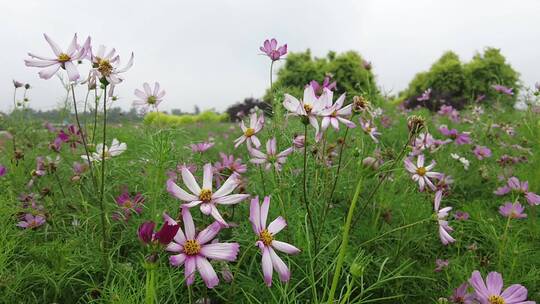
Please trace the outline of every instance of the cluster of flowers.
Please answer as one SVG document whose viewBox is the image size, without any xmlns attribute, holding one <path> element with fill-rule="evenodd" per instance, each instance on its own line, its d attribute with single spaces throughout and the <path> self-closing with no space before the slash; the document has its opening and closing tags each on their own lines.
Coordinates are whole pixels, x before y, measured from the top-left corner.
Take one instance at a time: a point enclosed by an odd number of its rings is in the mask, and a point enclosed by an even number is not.
<svg viewBox="0 0 540 304">
<path fill-rule="evenodd" d="M 17 224 L 18 227 L 25 229 L 34 229 L 40 227 L 46 223 L 46 214 L 44 206 L 37 199 L 38 195 L 34 193 L 28 194 L 22 194 L 19 196 L 19 200 L 21 203 L 21 209 L 25 210 L 18 215 L 20 220 Z"/>
</svg>

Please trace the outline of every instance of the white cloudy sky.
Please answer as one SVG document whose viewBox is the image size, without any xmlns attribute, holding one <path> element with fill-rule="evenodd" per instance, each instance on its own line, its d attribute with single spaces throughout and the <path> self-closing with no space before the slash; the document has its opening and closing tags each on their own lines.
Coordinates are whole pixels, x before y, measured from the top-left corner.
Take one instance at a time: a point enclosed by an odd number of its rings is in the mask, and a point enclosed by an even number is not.
<svg viewBox="0 0 540 304">
<path fill-rule="evenodd" d="M 102 44 L 115 47 L 126 58 L 131 51 L 135 51 L 135 65 L 117 92 L 121 98 L 118 104 L 128 109 L 133 99 L 133 90 L 146 81 L 159 81 L 167 91 L 163 109 L 179 108 L 190 112 L 194 107 L 224 109 L 230 104 L 249 96 L 260 97 L 268 84 L 268 60 L 259 54 L 258 47 L 266 37 L 275 37 L 281 42 L 287 42 L 291 51 L 302 51 L 310 47 L 315 55 L 323 56 L 330 50 L 341 51 L 356 50 L 373 63 L 379 84 L 386 90 L 398 91 L 404 88 L 415 73 L 426 68 L 446 50 L 454 50 L 464 59 L 469 60 L 475 52 L 486 46 L 500 47 L 513 66 L 521 73 L 523 82 L 529 86 L 540 79 L 540 0 L 503 1 L 495 0 L 346 0 L 342 1 L 286 0 L 258 1 L 254 0 L 174 1 L 95 0 L 91 1 L 30 0 L 16 1 L 0 0 L 0 41 L 2 52 L 0 59 L 0 110 L 10 110 L 12 102 L 12 78 L 32 84 L 32 108 L 53 109 L 63 97 L 63 90 L 56 80 L 40 80 L 37 76 L 38 69 L 25 67 L 23 61 L 28 51 L 49 56 L 51 52 L 42 36 L 45 31 L 62 46 L 67 46 L 74 31 L 82 37 L 92 36 L 94 45 Z"/>
</svg>

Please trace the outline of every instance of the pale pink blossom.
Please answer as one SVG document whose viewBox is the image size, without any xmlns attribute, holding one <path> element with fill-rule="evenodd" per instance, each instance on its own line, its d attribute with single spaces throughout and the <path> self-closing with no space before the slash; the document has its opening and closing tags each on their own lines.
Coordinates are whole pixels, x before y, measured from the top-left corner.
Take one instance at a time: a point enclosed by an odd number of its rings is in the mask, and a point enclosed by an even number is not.
<svg viewBox="0 0 540 304">
<path fill-rule="evenodd" d="M 282 165 L 286 162 L 287 156 L 293 152 L 293 148 L 290 147 L 279 153 L 277 153 L 277 149 L 276 138 L 269 139 L 266 144 L 266 154 L 254 148 L 250 148 L 249 152 L 252 157 L 250 160 L 252 163 L 260 165 L 265 165 L 265 169 L 269 170 L 273 164 L 276 170 L 280 171 Z"/>
<path fill-rule="evenodd" d="M 424 191 L 426 185 L 435 192 L 436 188 L 431 179 L 438 179 L 442 177 L 441 173 L 431 171 L 435 166 L 435 161 L 433 161 L 427 166 L 425 166 L 425 158 L 423 154 L 419 154 L 415 165 L 409 157 L 404 160 L 405 167 L 408 172 L 412 174 L 412 179 L 416 182 L 418 182 L 420 191 Z"/>
<path fill-rule="evenodd" d="M 255 112 L 250 115 L 250 120 L 249 127 L 246 127 L 244 121 L 241 121 L 240 126 L 243 133 L 240 137 L 235 140 L 235 148 L 239 147 L 243 142 L 247 142 L 248 148 L 252 144 L 257 148 L 259 148 L 261 144 L 260 141 L 256 135 L 258 133 L 261 131 L 264 125 L 264 116 L 261 114 L 259 117 Z"/>
</svg>

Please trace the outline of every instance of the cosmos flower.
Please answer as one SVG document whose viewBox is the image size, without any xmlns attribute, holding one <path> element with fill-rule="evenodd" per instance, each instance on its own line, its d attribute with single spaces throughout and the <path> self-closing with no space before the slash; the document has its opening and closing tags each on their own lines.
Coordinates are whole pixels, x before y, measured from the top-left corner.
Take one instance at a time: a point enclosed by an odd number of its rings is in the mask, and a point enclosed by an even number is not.
<svg viewBox="0 0 540 304">
<path fill-rule="evenodd" d="M 439 236 L 441 241 L 443 245 L 447 245 L 456 241 L 455 240 L 449 233 L 453 232 L 453 228 L 449 226 L 447 219 L 449 213 L 452 209 L 452 207 L 445 207 L 437 211 L 437 217 L 439 228 Z"/>
<path fill-rule="evenodd" d="M 251 200 L 250 211 L 250 220 L 254 232 L 258 237 L 256 244 L 262 252 L 262 268 L 265 284 L 271 287 L 273 270 L 277 271 L 282 282 L 288 282 L 290 278 L 291 273 L 288 267 L 276 253 L 274 249 L 289 254 L 297 254 L 301 250 L 290 244 L 279 241 L 274 238 L 277 233 L 287 226 L 285 219 L 280 216 L 273 221 L 268 226 L 266 225 L 270 204 L 270 197 L 266 196 L 263 201 L 262 205 L 259 204 L 258 196 Z"/>
<path fill-rule="evenodd" d="M 93 70 L 92 71 L 99 80 L 103 83 L 111 86 L 108 95 L 110 97 L 114 95 L 114 89 L 116 85 L 120 84 L 123 80 L 122 74 L 129 70 L 133 66 L 134 55 L 132 52 L 128 63 L 122 68 L 120 68 L 121 62 L 119 55 L 115 55 L 116 51 L 113 47 L 107 54 L 105 46 L 100 45 L 96 53 L 90 50 L 89 56 L 93 66 Z"/>
<path fill-rule="evenodd" d="M 492 88 L 497 92 L 510 96 L 514 95 L 513 90 L 512 88 L 509 88 L 503 85 L 495 84 L 497 85 L 492 85 Z"/>
<path fill-rule="evenodd" d="M 213 167 L 214 171 L 214 176 L 219 185 L 227 178 L 233 174 L 242 174 L 247 172 L 247 165 L 242 163 L 241 158 L 235 159 L 234 155 L 228 155 L 222 152 L 220 152 L 221 161 L 216 162 Z"/>
<path fill-rule="evenodd" d="M 275 169 L 279 171 L 281 170 L 281 166 L 286 162 L 287 156 L 293 152 L 293 148 L 290 147 L 279 153 L 277 153 L 277 148 L 276 139 L 272 138 L 267 141 L 266 146 L 266 154 L 258 150 L 253 148 L 248 151 L 252 157 L 249 162 L 260 165 L 265 165 L 265 169 L 269 170 L 273 164 Z"/>
<path fill-rule="evenodd" d="M 332 77 L 326 76 L 321 84 L 319 84 L 316 80 L 312 80 L 310 83 L 314 91 L 317 96 L 321 96 L 323 93 L 325 88 L 331 91 L 332 91 L 336 89 L 337 82 L 336 81 L 330 82 Z"/>
<path fill-rule="evenodd" d="M 232 174 L 215 193 L 212 188 L 213 172 L 213 166 L 209 163 L 204 165 L 203 170 L 203 184 L 201 188 L 190 171 L 185 167 L 182 168 L 182 179 L 185 185 L 191 192 L 190 194 L 181 188 L 170 178 L 167 182 L 167 191 L 173 196 L 187 203 L 182 205 L 188 208 L 190 208 L 200 205 L 201 212 L 206 215 L 210 215 L 224 226 L 229 226 L 222 217 L 218 210 L 216 205 L 231 205 L 239 203 L 248 197 L 248 194 L 231 194 L 239 183 L 239 174 Z"/>
<path fill-rule="evenodd" d="M 359 121 L 360 125 L 363 131 L 370 136 L 375 143 L 379 143 L 378 138 L 381 134 L 381 133 L 377 131 L 377 128 L 374 123 L 370 120 L 365 120 L 361 117 L 360 116 Z"/>
<path fill-rule="evenodd" d="M 440 108 L 440 110 L 438 112 L 439 115 L 446 116 L 452 120 L 454 122 L 459 122 L 460 118 L 459 116 L 459 112 L 451 106 L 449 105 L 442 105 Z"/>
<path fill-rule="evenodd" d="M 25 86 L 24 85 L 23 83 L 13 79 L 12 81 L 15 89 Z"/>
<path fill-rule="evenodd" d="M 511 218 L 515 219 L 526 218 L 527 216 L 528 215 L 524 213 L 524 207 L 518 202 L 510 203 L 512 202 L 506 202 L 505 204 L 499 207 L 499 212 L 502 216 Z"/>
<path fill-rule="evenodd" d="M 155 224 L 153 221 L 148 221 L 141 224 L 138 229 L 138 237 L 144 244 L 148 245 L 159 244 L 165 246 L 171 243 L 174 237 L 180 229 L 179 225 L 174 221 L 170 220 L 166 220 L 159 231 L 154 232 Z"/>
<path fill-rule="evenodd" d="M 456 211 L 454 215 L 454 218 L 459 221 L 464 221 L 468 220 L 470 216 L 469 215 L 467 212 L 461 211 Z"/>
<path fill-rule="evenodd" d="M 193 284 L 197 270 L 208 288 L 213 288 L 219 284 L 219 279 L 208 259 L 219 261 L 235 261 L 240 247 L 238 243 L 227 243 L 211 242 L 216 236 L 222 228 L 222 225 L 216 221 L 197 234 L 193 220 L 188 208 L 182 208 L 182 216 L 185 232 L 179 229 L 174 237 L 174 241 L 167 246 L 166 250 L 177 254 L 170 256 L 169 261 L 172 266 L 177 267 L 184 265 L 184 272 L 187 286 Z M 168 221 L 176 223 L 169 216 Z"/>
<path fill-rule="evenodd" d="M 540 196 L 537 194 L 529 191 L 528 181 L 521 182 L 517 177 L 512 177 L 508 179 L 507 184 L 499 188 L 493 193 L 500 196 L 505 195 L 512 191 L 513 191 L 524 196 L 527 201 L 531 206 L 536 205 L 540 205 Z"/>
<path fill-rule="evenodd" d="M 301 150 L 304 148 L 305 144 L 305 136 L 303 135 L 296 135 L 293 139 L 293 147 L 296 149 Z"/>
<path fill-rule="evenodd" d="M 4 166 L 0 164 L 0 177 L 2 177 L 6 175 L 7 173 L 7 168 Z"/>
<path fill-rule="evenodd" d="M 444 135 L 448 137 L 454 141 L 457 145 L 469 144 L 471 143 L 470 134 L 469 132 L 464 132 L 460 133 L 459 131 L 455 129 L 451 129 L 450 131 L 446 125 L 442 125 L 439 127 L 439 131 Z"/>
<path fill-rule="evenodd" d="M 523 286 L 519 284 L 514 284 L 510 286 L 503 291 L 503 280 L 501 274 L 496 272 L 491 272 L 487 275 L 485 283 L 479 271 L 475 270 L 469 280 L 469 282 L 474 289 L 475 299 L 481 304 L 534 304 L 534 301 L 527 301 L 527 289 Z"/>
<path fill-rule="evenodd" d="M 278 44 L 277 39 L 273 38 L 269 40 L 268 39 L 264 41 L 263 46 L 260 47 L 260 50 L 269 57 L 272 61 L 276 61 L 280 59 L 281 59 L 281 57 L 287 54 L 287 44 L 278 47 Z"/>
<path fill-rule="evenodd" d="M 419 155 L 424 151 L 428 151 L 432 153 L 436 152 L 440 147 L 452 141 L 449 140 L 443 141 L 435 138 L 429 133 L 420 133 L 418 137 L 413 140 L 412 146 L 413 150 L 411 155 Z"/>
<path fill-rule="evenodd" d="M 34 215 L 30 213 L 28 213 L 24 215 L 24 219 L 17 224 L 17 226 L 26 229 L 33 229 L 43 225 L 46 221 L 45 217 L 42 215 Z"/>
<path fill-rule="evenodd" d="M 452 158 L 459 161 L 463 166 L 465 170 L 468 170 L 470 165 L 470 161 L 464 157 L 460 156 L 460 155 L 455 153 L 451 153 L 451 158 Z"/>
<path fill-rule="evenodd" d="M 328 99 L 325 97 L 317 98 L 314 91 L 311 85 L 306 86 L 304 91 L 303 100 L 299 100 L 293 96 L 285 93 L 284 98 L 283 105 L 292 115 L 299 116 L 308 120 L 305 123 L 309 122 L 315 129 L 316 134 L 319 135 L 319 125 L 317 119 L 317 117 L 326 106 L 325 101 Z M 325 90 L 326 93 L 331 91 Z"/>
<path fill-rule="evenodd" d="M 427 101 L 431 98 L 431 94 L 432 90 L 433 89 L 429 88 L 421 94 L 422 95 L 417 98 L 418 101 Z"/>
<path fill-rule="evenodd" d="M 81 130 L 76 127 L 75 125 L 71 124 L 67 127 L 67 132 L 61 129 L 56 138 L 60 141 L 64 143 L 68 143 L 72 149 L 76 148 L 78 144 L 82 144 L 82 135 L 83 137 Z"/>
<path fill-rule="evenodd" d="M 102 160 L 103 156 L 105 160 L 109 159 L 115 156 L 122 154 L 127 149 L 127 145 L 124 143 L 120 143 L 115 137 L 111 143 L 110 149 L 106 144 L 105 146 L 101 143 L 96 146 L 96 152 L 94 152 L 88 157 L 85 155 L 80 156 L 86 160 L 94 162 L 98 162 Z"/>
<path fill-rule="evenodd" d="M 436 265 L 435 272 L 441 272 L 443 269 L 448 267 L 449 265 L 449 261 L 447 258 L 446 260 L 440 259 L 436 259 L 435 263 Z"/>
<path fill-rule="evenodd" d="M 435 192 L 436 188 L 430 178 L 438 179 L 442 177 L 441 173 L 431 171 L 434 167 L 436 163 L 433 160 L 430 165 L 426 166 L 424 165 L 425 159 L 424 154 L 418 155 L 416 164 L 413 163 L 410 157 L 404 159 L 404 163 L 407 171 L 412 174 L 412 179 L 416 182 L 418 182 L 420 191 L 424 191 L 426 185 Z"/>
<path fill-rule="evenodd" d="M 490 149 L 488 147 L 476 145 L 473 151 L 473 152 L 477 158 L 477 159 L 482 160 L 485 158 L 487 158 L 491 157 L 492 153 Z"/>
<path fill-rule="evenodd" d="M 88 37 L 83 46 L 78 49 L 77 38 L 77 34 L 75 34 L 70 44 L 65 52 L 46 34 L 43 35 L 53 51 L 55 58 L 50 58 L 36 55 L 32 53 L 27 53 L 32 59 L 25 60 L 25 66 L 34 67 L 45 68 L 39 72 L 40 78 L 49 79 L 61 68 L 67 71 L 68 78 L 71 81 L 76 81 L 81 77 L 76 66 L 77 61 L 85 57 L 87 51 L 90 46 L 90 37 Z"/>
<path fill-rule="evenodd" d="M 246 127 L 244 121 L 241 121 L 240 126 L 243 133 L 240 137 L 235 140 L 235 148 L 239 147 L 243 142 L 247 142 L 248 148 L 252 144 L 257 148 L 259 148 L 261 144 L 259 140 L 256 135 L 257 133 L 261 131 L 264 125 L 264 117 L 262 114 L 258 117 L 257 113 L 255 112 L 250 115 L 250 122 L 249 127 Z"/>
<path fill-rule="evenodd" d="M 332 103 L 333 96 L 333 92 L 325 88 L 320 98 L 319 98 L 325 107 L 321 111 L 319 115 L 323 117 L 321 124 L 322 131 L 325 131 L 330 124 L 335 130 L 339 130 L 339 124 L 340 122 L 344 124 L 349 128 L 355 128 L 356 126 L 353 122 L 344 117 L 350 117 L 352 114 L 352 104 L 342 107 L 345 100 L 345 94 L 343 94 L 337 99 L 335 103 Z"/>
<path fill-rule="evenodd" d="M 450 190 L 450 186 L 454 181 L 452 177 L 448 175 L 442 174 L 441 175 L 435 185 L 436 189 L 436 191 L 434 199 L 434 209 L 435 211 L 439 210 L 440 204 L 441 201 L 443 196 L 448 194 Z"/>
<path fill-rule="evenodd" d="M 141 193 L 136 193 L 135 195 L 131 195 L 127 189 L 124 189 L 120 195 L 115 199 L 118 206 L 121 210 L 113 214 L 113 219 L 118 220 L 123 219 L 127 221 L 130 217 L 132 213 L 138 214 L 142 213 L 145 200 Z"/>
<path fill-rule="evenodd" d="M 214 146 L 214 143 L 212 142 L 200 142 L 202 143 L 191 144 L 190 147 L 193 153 L 203 153 L 210 149 L 210 148 Z"/>
<path fill-rule="evenodd" d="M 142 108 L 141 109 L 145 112 L 150 108 L 157 110 L 158 105 L 162 102 L 164 97 L 166 93 L 165 90 L 160 90 L 160 83 L 155 81 L 153 91 L 149 84 L 145 82 L 143 85 L 143 91 L 139 90 L 140 89 L 135 89 L 134 93 L 139 99 L 133 101 L 133 106 Z"/>
<path fill-rule="evenodd" d="M 449 300 L 453 303 L 458 304 L 473 304 L 474 297 L 474 293 L 468 293 L 467 290 L 469 286 L 467 282 L 466 282 L 462 284 L 457 288 L 454 291 L 452 295 Z"/>
</svg>

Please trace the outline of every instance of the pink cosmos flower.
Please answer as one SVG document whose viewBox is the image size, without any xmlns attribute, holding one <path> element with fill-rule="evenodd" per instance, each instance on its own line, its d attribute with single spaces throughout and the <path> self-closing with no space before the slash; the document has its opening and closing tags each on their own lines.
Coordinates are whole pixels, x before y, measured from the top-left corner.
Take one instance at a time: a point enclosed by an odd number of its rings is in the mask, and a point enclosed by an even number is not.
<svg viewBox="0 0 540 304">
<path fill-rule="evenodd" d="M 265 40 L 262 47 L 260 47 L 260 50 L 268 56 L 272 61 L 276 61 L 280 59 L 281 59 L 281 57 L 287 54 L 287 44 L 281 45 L 283 46 L 278 47 L 278 43 L 276 39 L 272 38 L 271 40 Z"/>
<path fill-rule="evenodd" d="M 200 232 L 196 233 L 194 222 L 188 208 L 182 208 L 182 215 L 185 233 L 180 228 L 174 237 L 174 241 L 167 246 L 166 250 L 177 254 L 169 257 L 169 261 L 172 266 L 177 267 L 184 265 L 184 272 L 187 285 L 192 285 L 195 279 L 195 273 L 197 270 L 208 288 L 213 288 L 219 284 L 219 279 L 208 259 L 220 261 L 235 261 L 240 247 L 238 243 L 225 243 L 211 242 L 216 236 L 222 228 L 221 224 L 216 221 Z M 171 218 L 167 216 L 169 222 L 177 223 Z"/>
<path fill-rule="evenodd" d="M 49 131 L 49 132 L 53 133 L 57 131 L 57 130 L 52 123 L 46 121 L 46 122 L 43 123 L 43 127 Z"/>
<path fill-rule="evenodd" d="M 448 221 L 446 220 L 449 214 L 449 211 L 453 210 L 452 209 L 452 207 L 446 207 L 439 210 L 438 209 L 437 216 L 439 227 L 439 236 L 441 241 L 443 245 L 447 245 L 451 243 L 455 242 L 455 239 L 449 233 L 453 232 L 453 228 L 449 226 Z"/>
<path fill-rule="evenodd" d="M 250 211 L 250 220 L 253 230 L 259 239 L 256 243 L 262 254 L 262 269 L 265 282 L 267 286 L 271 286 L 273 269 L 277 271 L 282 282 L 288 282 L 290 278 L 291 273 L 288 267 L 276 253 L 273 249 L 289 254 L 298 254 L 301 250 L 290 244 L 275 240 L 274 236 L 287 226 L 285 219 L 280 216 L 273 221 L 268 226 L 266 225 L 270 203 L 270 197 L 266 196 L 260 206 L 258 196 L 251 200 Z"/>
<path fill-rule="evenodd" d="M 518 202 L 510 203 L 512 202 L 506 202 L 505 204 L 499 207 L 499 212 L 502 216 L 516 219 L 525 218 L 528 216 L 524 212 L 524 207 Z"/>
<path fill-rule="evenodd" d="M 454 181 L 452 177 L 448 175 L 442 174 L 441 174 L 436 184 L 435 183 L 436 191 L 434 199 L 434 209 L 435 211 L 439 210 L 440 204 L 441 201 L 444 195 L 448 195 L 448 194 L 450 190 L 450 186 Z"/>
<path fill-rule="evenodd" d="M 233 174 L 242 174 L 247 172 L 247 165 L 242 163 L 241 158 L 235 159 L 234 155 L 228 155 L 224 153 L 220 152 L 221 162 L 216 162 L 214 165 L 214 176 L 216 180 L 219 185 L 227 178 Z"/>
<path fill-rule="evenodd" d="M 381 133 L 377 131 L 377 128 L 373 122 L 374 121 L 369 120 L 365 120 L 361 117 L 360 116 L 359 121 L 360 125 L 363 131 L 370 136 L 375 143 L 379 142 L 378 138 L 381 134 Z"/>
<path fill-rule="evenodd" d="M 181 188 L 170 178 L 167 182 L 167 191 L 173 196 L 188 203 L 182 205 L 189 208 L 200 205 L 200 209 L 203 214 L 212 216 L 217 221 L 225 226 L 229 226 L 222 217 L 215 205 L 231 205 L 239 203 L 248 197 L 248 194 L 231 194 L 239 183 L 239 175 L 234 172 L 216 192 L 213 192 L 212 188 L 213 170 L 212 165 L 209 163 L 204 165 L 203 170 L 203 184 L 201 188 L 190 171 L 185 167 L 182 168 L 182 179 L 185 185 L 191 192 L 190 194 Z"/>
<path fill-rule="evenodd" d="M 503 94 L 510 96 L 514 95 L 513 90 L 512 88 L 509 88 L 503 85 L 501 85 L 495 84 L 497 85 L 492 85 L 492 88 L 496 91 Z"/>
<path fill-rule="evenodd" d="M 210 148 L 214 146 L 214 143 L 212 142 L 203 142 L 201 143 L 191 144 L 190 147 L 193 153 L 203 153 L 210 149 Z"/>
<path fill-rule="evenodd" d="M 451 296 L 449 300 L 453 303 L 458 304 L 473 304 L 474 296 L 474 294 L 466 292 L 469 286 L 467 282 L 466 282 L 462 284 L 458 287 L 459 288 L 454 289 L 453 295 Z"/>
<path fill-rule="evenodd" d="M 120 207 L 121 211 L 113 213 L 113 219 L 118 220 L 123 219 L 126 221 L 129 219 L 132 213 L 138 214 L 142 213 L 145 200 L 141 193 L 136 193 L 135 195 L 131 195 L 127 189 L 124 189 L 122 193 L 116 198 L 116 204 Z"/>
<path fill-rule="evenodd" d="M 317 120 L 317 116 L 320 115 L 321 111 L 327 106 L 326 101 L 329 99 L 325 97 L 317 98 L 314 91 L 311 85 L 306 86 L 304 91 L 303 100 L 299 100 L 293 96 L 286 94 L 284 96 L 283 106 L 291 113 L 291 115 L 299 116 L 308 120 L 308 121 L 315 129 L 316 134 L 319 135 L 319 125 Z M 326 93 L 331 91 L 325 90 Z"/>
<path fill-rule="evenodd" d="M 6 175 L 7 173 L 7 168 L 5 166 L 1 165 L 0 166 L 0 177 L 2 177 Z"/>
<path fill-rule="evenodd" d="M 435 263 L 436 265 L 435 272 L 441 272 L 444 268 L 448 268 L 449 264 L 449 260 L 447 258 L 446 260 L 440 259 L 436 259 Z"/>
<path fill-rule="evenodd" d="M 452 141 L 449 140 L 443 141 L 435 138 L 429 133 L 420 133 L 418 137 L 414 139 L 412 146 L 413 150 L 411 155 L 418 155 L 427 150 L 431 153 L 435 152 L 442 146 Z"/>
<path fill-rule="evenodd" d="M 256 111 L 250 115 L 250 122 L 249 127 L 246 127 L 244 121 L 241 121 L 240 125 L 243 135 L 238 138 L 234 141 L 235 143 L 235 148 L 239 147 L 243 142 L 247 142 L 248 148 L 252 143 L 256 148 L 260 147 L 261 143 L 257 137 L 256 134 L 261 131 L 264 125 L 264 117 L 262 114 L 258 117 Z"/>
<path fill-rule="evenodd" d="M 431 94 L 432 90 L 433 89 L 429 88 L 427 90 L 422 93 L 423 94 L 416 99 L 419 101 L 427 101 L 431 98 Z"/>
<path fill-rule="evenodd" d="M 71 124 L 67 127 L 67 132 L 63 130 L 61 130 L 58 134 L 57 139 L 64 143 L 69 143 L 70 147 L 74 150 L 76 148 L 78 144 L 82 144 L 82 132 L 75 125 Z"/>
<path fill-rule="evenodd" d="M 154 232 L 155 224 L 153 221 L 149 221 L 145 222 L 139 226 L 138 231 L 138 238 L 146 245 L 150 245 L 159 244 L 165 246 L 171 243 L 173 239 L 177 233 L 180 229 L 179 225 L 173 220 L 168 216 L 164 215 L 165 221 L 159 231 Z"/>
<path fill-rule="evenodd" d="M 419 184 L 420 191 L 424 191 L 426 185 L 435 192 L 436 188 L 430 178 L 438 179 L 442 177 L 441 173 L 431 171 L 434 167 L 436 163 L 433 160 L 430 165 L 424 167 L 425 158 L 423 154 L 418 155 L 416 164 L 413 163 L 410 157 L 406 158 L 404 161 L 405 167 L 408 172 L 412 174 L 412 179 Z"/>
<path fill-rule="evenodd" d="M 133 66 L 134 56 L 132 52 L 128 63 L 122 68 L 120 68 L 121 62 L 119 55 L 115 54 L 116 50 L 113 48 L 107 53 L 105 52 L 106 48 L 102 45 L 100 45 L 96 53 L 90 49 L 89 56 L 93 66 L 92 72 L 102 83 L 105 82 L 111 85 L 108 96 L 113 96 L 115 86 L 121 83 L 123 80 L 122 74 L 129 70 Z"/>
<path fill-rule="evenodd" d="M 491 151 L 488 147 L 482 146 L 477 145 L 474 149 L 473 152 L 477 158 L 477 159 L 482 160 L 485 158 L 487 158 L 491 157 L 492 153 Z"/>
<path fill-rule="evenodd" d="M 336 102 L 332 104 L 333 96 L 333 92 L 327 88 L 323 88 L 323 93 L 319 99 L 321 100 L 325 107 L 321 111 L 319 115 L 323 117 L 321 124 L 322 131 L 325 131 L 330 124 L 335 130 L 339 130 L 339 122 L 343 123 L 349 128 L 355 128 L 356 126 L 353 122 L 346 118 L 345 117 L 349 118 L 352 114 L 352 104 L 342 107 L 345 100 L 345 93 L 340 96 L 336 101 Z"/>
<path fill-rule="evenodd" d="M 260 165 L 265 165 L 265 170 L 269 170 L 273 164 L 276 170 L 280 171 L 282 165 L 286 162 L 287 156 L 293 152 L 293 148 L 290 147 L 279 153 L 277 153 L 277 148 L 276 139 L 272 138 L 267 141 L 266 146 L 266 154 L 254 148 L 250 149 L 249 152 L 252 157 L 249 162 Z"/>
<path fill-rule="evenodd" d="M 481 304 L 534 304 L 537 302 L 531 301 L 527 301 L 527 289 L 523 286 L 519 284 L 514 284 L 502 291 L 503 285 L 503 280 L 501 274 L 496 272 L 491 272 L 487 275 L 485 283 L 479 271 L 475 270 L 469 280 L 469 282 L 474 289 L 475 299 Z"/>
<path fill-rule="evenodd" d="M 520 182 L 517 177 L 512 177 L 507 180 L 507 185 L 500 187 L 493 193 L 500 196 L 505 195 L 512 191 L 516 192 L 516 193 L 524 195 L 524 196 L 527 201 L 531 206 L 536 205 L 540 205 L 540 196 L 537 194 L 529 191 L 528 181 Z"/>
<path fill-rule="evenodd" d="M 321 96 L 323 93 L 325 88 L 331 91 L 332 91 L 336 89 L 337 82 L 335 81 L 331 82 L 330 84 L 331 78 L 332 77 L 326 76 L 321 84 L 319 84 L 316 80 L 312 80 L 310 83 L 310 87 L 311 85 L 315 92 L 316 96 Z"/>
<path fill-rule="evenodd" d="M 446 116 L 450 118 L 453 122 L 459 122 L 460 118 L 459 116 L 459 112 L 451 106 L 447 105 L 442 105 L 439 110 L 438 113 L 440 115 Z"/>
<path fill-rule="evenodd" d="M 305 144 L 305 136 L 303 135 L 296 135 L 293 139 L 293 147 L 296 149 L 301 150 L 304 148 Z"/>
<path fill-rule="evenodd" d="M 454 129 L 448 129 L 447 125 L 443 125 L 439 127 L 439 131 L 444 135 L 448 137 L 453 140 L 458 145 L 469 144 L 471 143 L 470 134 L 469 132 L 464 132 L 460 133 L 458 130 Z"/>
<path fill-rule="evenodd" d="M 20 221 L 17 225 L 19 227 L 26 229 L 33 229 L 43 225 L 46 221 L 44 216 L 42 215 L 35 215 L 35 216 L 30 213 L 28 213 L 24 215 L 24 220 Z"/>
<path fill-rule="evenodd" d="M 143 85 L 144 92 L 138 89 L 135 89 L 134 93 L 139 99 L 133 101 L 133 106 L 142 108 L 141 109 L 145 112 L 150 108 L 157 110 L 158 105 L 162 102 L 164 97 L 166 93 L 165 90 L 160 90 L 160 83 L 155 81 L 153 91 L 149 84 L 145 82 Z"/>
<path fill-rule="evenodd" d="M 461 211 L 456 211 L 454 215 L 454 218 L 459 221 L 464 221 L 468 220 L 470 216 L 469 215 L 467 212 Z"/>
<path fill-rule="evenodd" d="M 25 66 L 34 67 L 45 68 L 39 72 L 40 78 L 49 79 L 61 68 L 67 71 L 68 78 L 71 81 L 76 81 L 81 77 L 76 66 L 77 61 L 83 59 L 90 46 L 90 38 L 89 36 L 81 48 L 77 49 L 77 34 L 75 34 L 69 46 L 65 52 L 46 34 L 43 35 L 53 51 L 55 58 L 50 58 L 36 55 L 32 53 L 27 53 L 33 59 L 25 60 Z"/>
</svg>

